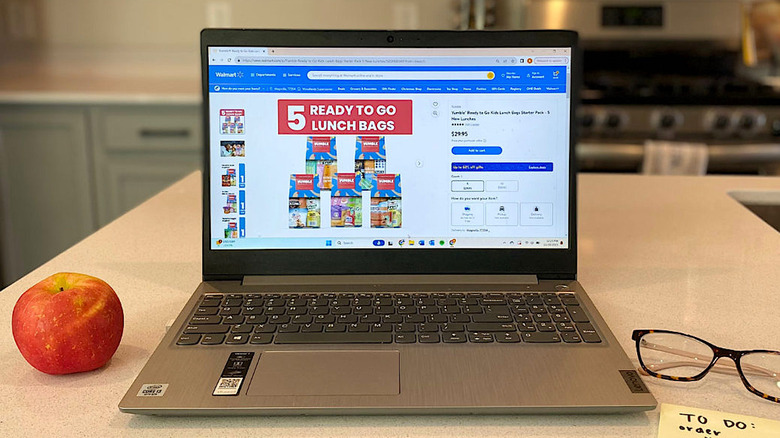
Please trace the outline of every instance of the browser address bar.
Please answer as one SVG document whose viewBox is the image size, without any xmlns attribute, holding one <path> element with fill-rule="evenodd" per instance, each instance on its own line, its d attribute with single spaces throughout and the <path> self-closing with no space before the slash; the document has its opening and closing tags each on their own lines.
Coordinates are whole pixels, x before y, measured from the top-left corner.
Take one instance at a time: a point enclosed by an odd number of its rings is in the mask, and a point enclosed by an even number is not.
<svg viewBox="0 0 780 438">
<path fill-rule="evenodd" d="M 494 72 L 490 71 L 313 71 L 307 73 L 308 79 L 313 80 L 491 80 L 495 78 Z"/>
</svg>

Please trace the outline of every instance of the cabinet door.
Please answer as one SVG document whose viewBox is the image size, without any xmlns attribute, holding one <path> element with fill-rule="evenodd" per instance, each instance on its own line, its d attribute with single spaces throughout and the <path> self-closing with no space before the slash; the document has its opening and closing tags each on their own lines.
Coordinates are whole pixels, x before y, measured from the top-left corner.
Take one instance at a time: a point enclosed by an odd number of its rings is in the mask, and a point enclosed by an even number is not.
<svg viewBox="0 0 780 438">
<path fill-rule="evenodd" d="M 98 222 L 102 226 L 159 192 L 188 173 L 201 168 L 202 137 L 199 106 L 159 106 L 136 105 L 132 106 L 107 106 L 94 109 L 92 115 L 95 144 L 94 157 L 98 206 Z"/>
<path fill-rule="evenodd" d="M 95 222 L 86 130 L 86 112 L 83 108 L 64 107 L 55 109 L 34 107 L 0 107 L 0 193 L 2 234 L 3 260 L 6 282 L 13 281 L 74 244 L 95 230 Z"/>
<path fill-rule="evenodd" d="M 103 182 L 105 191 L 110 195 L 104 200 L 108 204 L 100 206 L 107 212 L 107 220 L 110 221 L 143 202 L 200 167 L 200 155 L 193 153 L 183 153 L 178 155 L 151 157 L 147 154 L 142 157 L 129 158 L 124 156 L 121 160 L 109 160 L 105 165 L 106 174 Z"/>
</svg>

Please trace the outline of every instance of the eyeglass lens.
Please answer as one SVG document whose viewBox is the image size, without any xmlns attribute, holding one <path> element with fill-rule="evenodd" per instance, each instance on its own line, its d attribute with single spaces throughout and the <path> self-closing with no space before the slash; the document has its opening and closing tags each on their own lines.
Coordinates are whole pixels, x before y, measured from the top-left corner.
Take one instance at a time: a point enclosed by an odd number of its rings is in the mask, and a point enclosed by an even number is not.
<svg viewBox="0 0 780 438">
<path fill-rule="evenodd" d="M 780 397 L 780 354 L 756 352 L 743 355 L 740 360 L 740 364 L 744 375 L 749 384 L 762 393 L 775 397 Z"/>
<path fill-rule="evenodd" d="M 665 376 L 687 378 L 699 375 L 709 366 L 715 354 L 709 346 L 693 338 L 679 334 L 667 333 L 648 333 L 641 337 L 639 344 L 639 350 L 640 360 L 649 370 Z"/>
</svg>

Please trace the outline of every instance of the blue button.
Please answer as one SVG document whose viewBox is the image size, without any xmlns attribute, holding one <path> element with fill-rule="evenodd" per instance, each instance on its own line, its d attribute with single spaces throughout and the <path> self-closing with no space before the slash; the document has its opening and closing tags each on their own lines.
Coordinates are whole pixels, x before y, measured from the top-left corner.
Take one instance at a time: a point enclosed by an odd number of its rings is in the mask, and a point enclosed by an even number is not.
<svg viewBox="0 0 780 438">
<path fill-rule="evenodd" d="M 374 240 L 373 243 L 374 246 L 383 246 L 385 245 L 385 241 L 380 239 L 376 239 L 378 240 Z"/>
<path fill-rule="evenodd" d="M 457 146 L 452 148 L 452 155 L 500 155 L 502 152 L 502 148 L 498 146 Z"/>
</svg>

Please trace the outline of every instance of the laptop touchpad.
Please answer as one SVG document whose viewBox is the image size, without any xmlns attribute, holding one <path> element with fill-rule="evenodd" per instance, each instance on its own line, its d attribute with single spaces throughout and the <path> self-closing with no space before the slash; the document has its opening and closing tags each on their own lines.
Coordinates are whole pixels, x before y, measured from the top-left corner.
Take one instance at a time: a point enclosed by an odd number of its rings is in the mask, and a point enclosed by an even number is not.
<svg viewBox="0 0 780 438">
<path fill-rule="evenodd" d="M 397 395 L 400 391 L 400 376 L 399 351 L 266 351 L 261 354 L 253 377 L 247 392 L 248 396 L 287 395 Z"/>
</svg>

